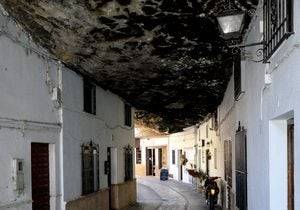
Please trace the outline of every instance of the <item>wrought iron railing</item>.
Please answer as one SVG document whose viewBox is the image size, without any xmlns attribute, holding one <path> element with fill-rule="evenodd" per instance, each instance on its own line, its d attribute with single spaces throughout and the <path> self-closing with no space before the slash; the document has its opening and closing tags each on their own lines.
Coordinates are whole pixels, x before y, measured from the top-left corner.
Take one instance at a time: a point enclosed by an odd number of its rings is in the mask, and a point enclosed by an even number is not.
<svg viewBox="0 0 300 210">
<path fill-rule="evenodd" d="M 293 32 L 293 0 L 264 0 L 264 4 L 263 8 L 264 12 L 264 18 L 263 16 L 264 22 L 264 62 L 267 62 L 269 59 L 280 46 L 284 40 L 288 38 Z"/>
</svg>

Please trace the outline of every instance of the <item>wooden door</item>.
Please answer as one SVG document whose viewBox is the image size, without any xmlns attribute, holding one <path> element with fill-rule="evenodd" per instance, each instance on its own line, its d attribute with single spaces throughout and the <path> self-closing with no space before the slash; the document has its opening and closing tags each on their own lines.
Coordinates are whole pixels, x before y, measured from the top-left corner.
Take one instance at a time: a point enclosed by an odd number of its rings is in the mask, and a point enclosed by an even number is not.
<svg viewBox="0 0 300 210">
<path fill-rule="evenodd" d="M 288 210 L 294 210 L 294 126 L 293 121 L 289 121 L 288 128 L 288 135 L 287 150 L 288 158 L 287 156 L 288 164 Z"/>
<path fill-rule="evenodd" d="M 235 146 L 236 174 L 236 205 L 239 209 L 240 210 L 247 210 L 247 149 L 246 144 L 247 146 L 246 130 L 241 130 L 236 133 L 235 140 Z"/>
<path fill-rule="evenodd" d="M 33 199 L 32 208 L 34 210 L 50 210 L 50 195 L 49 164 L 49 146 L 48 144 L 38 143 L 32 143 L 31 146 L 31 162 L 32 184 L 32 201 Z"/>
</svg>

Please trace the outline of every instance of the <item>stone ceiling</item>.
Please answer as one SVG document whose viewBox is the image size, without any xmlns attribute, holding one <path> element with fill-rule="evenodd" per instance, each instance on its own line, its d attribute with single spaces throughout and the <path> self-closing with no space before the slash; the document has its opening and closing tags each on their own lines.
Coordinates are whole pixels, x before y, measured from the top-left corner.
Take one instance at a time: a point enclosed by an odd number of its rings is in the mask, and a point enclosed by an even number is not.
<svg viewBox="0 0 300 210">
<path fill-rule="evenodd" d="M 16 19 L 33 38 L 37 42 L 62 61 L 69 67 L 93 78 L 99 85 L 119 95 L 138 109 L 137 116 L 140 124 L 147 125 L 162 131 L 174 132 L 198 122 L 209 113 L 214 111 L 222 98 L 231 73 L 230 54 L 224 41 L 220 36 L 215 16 L 218 11 L 226 10 L 224 0 L 0 0 L 5 9 Z M 253 10 L 257 4 L 257 0 L 232 0 L 236 9 L 247 12 Z"/>
</svg>

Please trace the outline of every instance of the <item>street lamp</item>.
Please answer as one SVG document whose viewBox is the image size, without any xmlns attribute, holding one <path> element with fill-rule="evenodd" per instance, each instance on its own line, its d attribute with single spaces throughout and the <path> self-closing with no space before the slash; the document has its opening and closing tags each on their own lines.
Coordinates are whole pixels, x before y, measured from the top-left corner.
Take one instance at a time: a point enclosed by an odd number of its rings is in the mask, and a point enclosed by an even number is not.
<svg viewBox="0 0 300 210">
<path fill-rule="evenodd" d="M 245 14 L 243 13 L 230 13 L 227 15 L 222 15 L 217 17 L 218 22 L 223 34 L 224 39 L 230 39 L 239 37 L 241 35 L 243 28 L 244 18 Z"/>
</svg>

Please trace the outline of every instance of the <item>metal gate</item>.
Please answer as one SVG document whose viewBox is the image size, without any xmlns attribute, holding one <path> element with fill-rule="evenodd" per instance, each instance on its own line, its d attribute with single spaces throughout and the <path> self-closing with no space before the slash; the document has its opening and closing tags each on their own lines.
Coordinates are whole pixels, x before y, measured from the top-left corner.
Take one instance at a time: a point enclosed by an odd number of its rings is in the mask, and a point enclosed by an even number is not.
<svg viewBox="0 0 300 210">
<path fill-rule="evenodd" d="M 236 205 L 239 209 L 240 210 L 247 210 L 247 146 L 246 148 L 247 143 L 246 130 L 242 129 L 239 129 L 236 134 L 235 139 L 235 150 L 236 170 Z"/>
<path fill-rule="evenodd" d="M 33 199 L 32 208 L 34 210 L 50 210 L 50 201 L 49 178 L 49 146 L 48 144 L 36 143 L 32 143 L 31 146 L 31 160 L 32 182 L 32 201 Z"/>
</svg>

